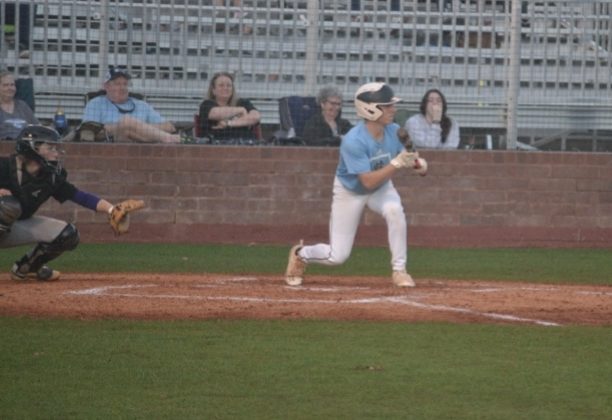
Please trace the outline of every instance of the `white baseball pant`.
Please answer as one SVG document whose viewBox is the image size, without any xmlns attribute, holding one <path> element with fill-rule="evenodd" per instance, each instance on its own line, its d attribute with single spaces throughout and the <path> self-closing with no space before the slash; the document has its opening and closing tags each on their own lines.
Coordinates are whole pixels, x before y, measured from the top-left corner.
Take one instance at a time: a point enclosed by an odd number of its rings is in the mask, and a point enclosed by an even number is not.
<svg viewBox="0 0 612 420">
<path fill-rule="evenodd" d="M 394 271 L 405 270 L 407 259 L 407 225 L 406 218 L 399 194 L 391 181 L 370 194 L 356 194 L 345 188 L 336 176 L 333 186 L 333 198 L 330 219 L 330 243 L 302 247 L 297 254 L 308 263 L 313 263 L 331 266 L 343 264 L 350 255 L 354 242 L 355 237 L 365 206 L 384 218 L 387 225 L 389 246 L 391 253 L 391 266 Z"/>
</svg>

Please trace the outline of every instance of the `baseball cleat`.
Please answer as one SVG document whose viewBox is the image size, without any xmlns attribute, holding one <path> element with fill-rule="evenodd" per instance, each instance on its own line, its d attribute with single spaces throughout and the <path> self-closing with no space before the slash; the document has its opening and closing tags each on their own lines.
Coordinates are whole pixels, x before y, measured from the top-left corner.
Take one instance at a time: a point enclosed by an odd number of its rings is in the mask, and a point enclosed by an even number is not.
<svg viewBox="0 0 612 420">
<path fill-rule="evenodd" d="M 399 287 L 415 287 L 415 283 L 411 276 L 404 270 L 400 271 L 394 271 L 392 276 L 392 280 L 395 285 Z"/>
<path fill-rule="evenodd" d="M 306 262 L 301 259 L 297 254 L 299 250 L 303 247 L 303 242 L 301 239 L 300 243 L 292 247 L 289 254 L 288 263 L 285 276 L 285 281 L 287 285 L 294 286 L 298 286 L 302 284 L 303 278 L 303 274 L 306 268 Z"/>
<path fill-rule="evenodd" d="M 17 281 L 21 281 L 29 279 L 34 279 L 40 281 L 54 281 L 60 279 L 60 272 L 52 269 L 48 266 L 44 265 L 36 272 L 29 272 L 25 273 L 20 271 L 20 267 L 16 264 L 14 264 L 11 270 L 10 274 L 12 279 Z"/>
</svg>

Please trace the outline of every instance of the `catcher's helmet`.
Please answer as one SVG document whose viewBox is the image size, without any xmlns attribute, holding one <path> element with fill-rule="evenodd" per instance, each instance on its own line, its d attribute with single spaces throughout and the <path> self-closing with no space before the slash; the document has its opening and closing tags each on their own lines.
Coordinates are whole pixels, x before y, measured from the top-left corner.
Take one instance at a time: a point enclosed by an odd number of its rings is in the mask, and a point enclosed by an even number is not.
<svg viewBox="0 0 612 420">
<path fill-rule="evenodd" d="M 51 161 L 47 159 L 39 153 L 39 148 L 42 143 L 60 144 L 62 140 L 58 132 L 53 129 L 40 125 L 27 125 L 20 133 L 17 138 L 15 147 L 16 153 L 23 156 L 27 159 L 38 162 L 46 171 L 59 173 L 61 169 L 60 161 Z"/>
<path fill-rule="evenodd" d="M 361 117 L 371 121 L 376 121 L 382 114 L 382 110 L 378 107 L 381 105 L 390 105 L 398 102 L 402 99 L 394 96 L 394 92 L 387 84 L 376 82 L 362 85 L 357 91 L 355 95 L 355 105 L 358 115 Z"/>
</svg>

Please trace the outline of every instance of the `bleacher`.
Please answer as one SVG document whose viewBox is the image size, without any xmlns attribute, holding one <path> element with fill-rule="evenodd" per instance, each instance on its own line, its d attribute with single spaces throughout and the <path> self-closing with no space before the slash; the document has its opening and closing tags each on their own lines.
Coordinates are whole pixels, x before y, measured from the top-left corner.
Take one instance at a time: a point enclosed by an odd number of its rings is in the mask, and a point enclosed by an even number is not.
<svg viewBox="0 0 612 420">
<path fill-rule="evenodd" d="M 78 119 L 82 112 L 85 92 L 99 88 L 106 64 L 128 65 L 134 91 L 145 93 L 149 102 L 167 118 L 187 124 L 197 110 L 212 75 L 218 71 L 234 71 L 239 95 L 252 99 L 267 126 L 278 124 L 278 99 L 283 96 L 315 93 L 321 85 L 333 83 L 344 91 L 347 104 L 359 84 L 374 80 L 388 82 L 406 102 L 401 106 L 416 110 L 422 94 L 430 87 L 439 87 L 447 96 L 450 114 L 466 129 L 498 131 L 506 129 L 508 110 L 510 11 L 512 1 L 468 0 L 400 0 L 398 10 L 392 10 L 392 2 L 381 0 L 362 0 L 360 10 L 351 10 L 351 0 L 323 0 L 314 14 L 307 1 L 243 0 L 241 7 L 216 6 L 212 0 L 147 0 L 102 2 L 91 0 L 20 0 L 32 6 L 32 24 L 29 56 L 23 59 L 0 33 L 0 64 L 34 80 L 38 116 L 50 119 L 60 104 L 70 119 Z M 528 2 L 528 8 L 521 17 L 519 71 L 520 94 L 517 111 L 517 129 L 532 144 L 560 132 L 581 133 L 612 131 L 612 70 L 611 49 L 612 7 L 610 2 Z M 343 115 L 356 121 L 353 108 L 347 105 Z"/>
</svg>

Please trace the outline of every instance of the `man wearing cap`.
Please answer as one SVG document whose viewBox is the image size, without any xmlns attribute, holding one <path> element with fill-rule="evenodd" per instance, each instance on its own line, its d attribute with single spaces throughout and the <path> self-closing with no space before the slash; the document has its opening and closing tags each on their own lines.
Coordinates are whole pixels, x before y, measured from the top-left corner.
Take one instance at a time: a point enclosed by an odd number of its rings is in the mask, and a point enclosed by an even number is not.
<svg viewBox="0 0 612 420">
<path fill-rule="evenodd" d="M 105 78 L 104 87 L 106 94 L 94 98 L 87 103 L 82 120 L 97 122 L 103 124 L 107 133 L 112 136 L 115 142 L 180 143 L 180 135 L 174 134 L 177 130 L 172 123 L 163 119 L 154 108 L 144 101 L 129 96 L 129 84 L 130 76 L 123 68 L 111 67 Z"/>
</svg>

